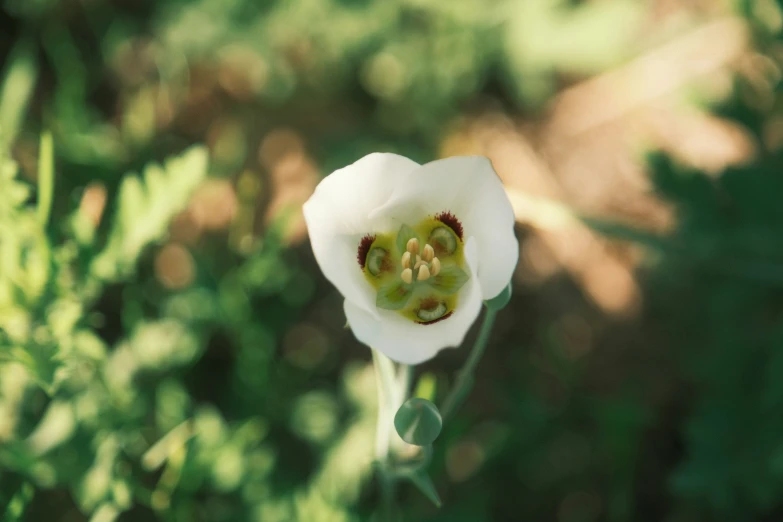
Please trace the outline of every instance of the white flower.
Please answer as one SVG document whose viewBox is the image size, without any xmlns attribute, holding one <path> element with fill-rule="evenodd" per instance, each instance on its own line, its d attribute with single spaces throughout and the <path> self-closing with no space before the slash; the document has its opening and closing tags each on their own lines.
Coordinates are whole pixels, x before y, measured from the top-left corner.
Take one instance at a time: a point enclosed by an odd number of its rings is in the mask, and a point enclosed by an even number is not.
<svg viewBox="0 0 783 522">
<path fill-rule="evenodd" d="M 326 277 L 345 297 L 344 308 L 350 327 L 359 341 L 402 363 L 416 364 L 434 357 L 440 349 L 460 345 L 466 333 L 479 314 L 482 302 L 498 295 L 509 283 L 518 259 L 518 244 L 513 231 L 514 215 L 501 182 L 488 159 L 483 157 L 453 157 L 421 165 L 401 156 L 388 153 L 375 153 L 333 173 L 322 181 L 304 207 L 304 214 L 315 256 Z"/>
</svg>

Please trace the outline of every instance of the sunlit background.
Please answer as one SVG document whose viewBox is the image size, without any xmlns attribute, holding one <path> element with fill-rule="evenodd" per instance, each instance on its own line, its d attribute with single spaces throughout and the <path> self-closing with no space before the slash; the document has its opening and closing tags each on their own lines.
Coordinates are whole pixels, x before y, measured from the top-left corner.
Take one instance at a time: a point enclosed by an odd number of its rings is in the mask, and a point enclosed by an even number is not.
<svg viewBox="0 0 783 522">
<path fill-rule="evenodd" d="M 4 522 L 342 522 L 371 520 L 379 501 L 372 465 L 377 395 L 368 351 L 346 330 L 341 297 L 317 270 L 300 211 L 321 177 L 373 151 L 393 151 L 423 162 L 451 155 L 486 154 L 504 181 L 517 216 L 521 252 L 511 304 L 501 313 L 471 396 L 437 441 L 430 473 L 444 504 L 440 510 L 409 484 L 398 491 L 402 520 L 440 522 L 732 522 L 783 521 L 783 1 L 772 0 L 0 0 L 0 519 Z M 436 400 L 444 396 L 467 354 L 450 349 L 417 369 L 417 394 Z"/>
</svg>

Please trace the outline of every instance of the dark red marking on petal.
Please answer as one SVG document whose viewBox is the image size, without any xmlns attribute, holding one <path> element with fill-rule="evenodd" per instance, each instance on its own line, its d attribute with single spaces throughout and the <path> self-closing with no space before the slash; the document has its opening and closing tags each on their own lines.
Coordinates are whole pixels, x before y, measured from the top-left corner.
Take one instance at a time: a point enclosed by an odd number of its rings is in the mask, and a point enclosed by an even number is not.
<svg viewBox="0 0 783 522">
<path fill-rule="evenodd" d="M 372 244 L 376 240 L 376 235 L 367 234 L 361 239 L 358 247 L 357 256 L 357 260 L 362 269 L 365 269 L 366 259 Z"/>
<path fill-rule="evenodd" d="M 442 316 L 442 317 L 426 322 L 416 321 L 417 324 L 423 325 L 428 326 L 426 325 L 431 325 L 444 320 L 448 318 L 453 315 L 454 311 L 450 311 Z"/>
<path fill-rule="evenodd" d="M 436 215 L 435 219 L 442 222 L 450 228 L 456 233 L 460 240 L 463 240 L 463 227 L 461 223 L 454 214 L 449 211 L 445 211 Z"/>
</svg>

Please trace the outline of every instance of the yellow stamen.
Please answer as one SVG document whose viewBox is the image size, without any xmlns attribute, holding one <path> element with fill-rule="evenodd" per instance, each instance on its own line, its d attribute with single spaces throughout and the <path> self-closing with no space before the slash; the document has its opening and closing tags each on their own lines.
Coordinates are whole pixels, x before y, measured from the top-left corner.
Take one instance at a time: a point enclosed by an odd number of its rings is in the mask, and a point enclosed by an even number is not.
<svg viewBox="0 0 783 522">
<path fill-rule="evenodd" d="M 431 276 L 435 277 L 436 276 L 437 276 L 441 269 L 441 265 L 440 260 L 436 257 L 435 256 L 432 260 L 431 265 Z"/>
<path fill-rule="evenodd" d="M 403 268 L 410 268 L 411 260 L 411 256 L 410 252 L 404 252 L 402 256 L 402 261 L 401 261 Z"/>
<path fill-rule="evenodd" d="M 424 247 L 422 254 L 423 259 L 428 262 L 432 261 L 435 255 L 434 249 L 431 245 L 427 244 Z"/>
<path fill-rule="evenodd" d="M 401 276 L 402 280 L 406 283 L 410 284 L 413 280 L 413 271 L 409 268 L 407 268 L 402 271 Z"/>
<path fill-rule="evenodd" d="M 417 280 L 420 281 L 425 281 L 430 278 L 430 271 L 426 264 L 422 265 L 419 269 Z"/>
<path fill-rule="evenodd" d="M 407 243 L 406 250 L 412 254 L 414 255 L 419 253 L 419 242 L 417 238 L 411 238 Z"/>
</svg>

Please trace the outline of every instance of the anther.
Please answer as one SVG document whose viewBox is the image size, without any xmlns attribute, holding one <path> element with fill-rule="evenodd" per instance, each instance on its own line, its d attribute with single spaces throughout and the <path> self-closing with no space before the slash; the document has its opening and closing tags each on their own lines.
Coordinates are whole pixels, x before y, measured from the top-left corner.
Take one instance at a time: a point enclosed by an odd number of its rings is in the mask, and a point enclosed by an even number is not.
<svg viewBox="0 0 783 522">
<path fill-rule="evenodd" d="M 406 283 L 408 284 L 412 283 L 413 279 L 413 271 L 409 268 L 407 268 L 402 271 L 401 276 L 402 280 Z"/>
<path fill-rule="evenodd" d="M 431 272 L 431 276 L 434 277 L 438 275 L 441 269 L 441 265 L 440 261 L 436 256 L 432 259 L 430 271 Z"/>
<path fill-rule="evenodd" d="M 417 280 L 420 281 L 425 281 L 430 278 L 430 271 L 426 264 L 423 264 L 419 269 Z"/>
<path fill-rule="evenodd" d="M 422 252 L 422 256 L 425 261 L 428 262 L 432 261 L 435 255 L 434 248 L 429 244 L 425 244 L 424 248 Z"/>
<path fill-rule="evenodd" d="M 407 251 L 414 255 L 419 253 L 419 242 L 417 238 L 412 238 L 408 240 L 406 248 Z"/>
<path fill-rule="evenodd" d="M 403 268 L 410 268 L 411 260 L 411 253 L 407 251 L 403 253 L 402 257 L 402 261 L 401 261 Z"/>
</svg>

